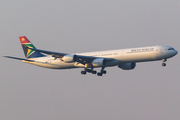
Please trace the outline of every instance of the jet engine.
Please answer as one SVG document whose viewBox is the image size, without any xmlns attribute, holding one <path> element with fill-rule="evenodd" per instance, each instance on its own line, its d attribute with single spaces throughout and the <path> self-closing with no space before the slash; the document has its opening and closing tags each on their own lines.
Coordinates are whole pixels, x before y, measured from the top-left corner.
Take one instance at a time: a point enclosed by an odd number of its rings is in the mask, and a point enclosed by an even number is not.
<svg viewBox="0 0 180 120">
<path fill-rule="evenodd" d="M 77 55 L 66 55 L 60 59 L 66 63 L 69 63 L 76 62 L 78 58 L 77 59 Z"/>
<path fill-rule="evenodd" d="M 99 59 L 94 59 L 92 63 L 93 66 L 96 67 L 101 67 L 106 66 L 106 60 L 102 58 L 97 58 Z"/>
<path fill-rule="evenodd" d="M 117 66 L 120 68 L 124 70 L 131 70 L 135 68 L 136 67 L 136 63 L 124 63 L 124 64 Z"/>
</svg>

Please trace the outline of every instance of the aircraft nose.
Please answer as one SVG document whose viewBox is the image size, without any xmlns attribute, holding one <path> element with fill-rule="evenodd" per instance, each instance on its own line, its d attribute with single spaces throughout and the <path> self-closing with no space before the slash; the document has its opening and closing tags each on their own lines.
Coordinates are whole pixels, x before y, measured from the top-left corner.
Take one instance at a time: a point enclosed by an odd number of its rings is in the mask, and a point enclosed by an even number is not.
<svg viewBox="0 0 180 120">
<path fill-rule="evenodd" d="M 177 52 L 179 51 L 175 50 L 174 49 L 175 55 L 179 53 Z"/>
</svg>

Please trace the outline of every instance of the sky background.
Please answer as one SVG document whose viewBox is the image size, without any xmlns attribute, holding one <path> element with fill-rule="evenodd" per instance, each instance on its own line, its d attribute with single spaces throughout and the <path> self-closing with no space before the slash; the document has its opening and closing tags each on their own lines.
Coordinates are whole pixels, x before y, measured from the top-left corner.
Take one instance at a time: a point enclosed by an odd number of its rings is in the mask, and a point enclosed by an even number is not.
<svg viewBox="0 0 180 120">
<path fill-rule="evenodd" d="M 161 67 L 161 61 L 142 63 L 138 63 L 135 69 L 130 71 L 125 71 L 116 67 L 106 68 L 107 74 L 101 77 L 92 74 L 82 75 L 79 73 L 83 68 L 67 70 L 53 70 L 39 67 L 23 63 L 17 60 L 8 59 L 0 57 L 0 119 L 3 120 L 115 120 L 119 119 L 124 120 L 176 120 L 180 118 L 180 79 L 179 75 L 180 69 L 179 54 L 167 61 L 167 67 Z M 38 48 L 52 51 L 70 53 L 95 51 L 137 47 L 156 45 L 166 45 L 171 46 L 180 52 L 180 12 L 180 1 L 178 0 L 91 0 L 37 0 L 0 0 L 0 56 L 8 55 L 24 58 L 24 54 L 18 37 L 24 35 Z"/>
</svg>

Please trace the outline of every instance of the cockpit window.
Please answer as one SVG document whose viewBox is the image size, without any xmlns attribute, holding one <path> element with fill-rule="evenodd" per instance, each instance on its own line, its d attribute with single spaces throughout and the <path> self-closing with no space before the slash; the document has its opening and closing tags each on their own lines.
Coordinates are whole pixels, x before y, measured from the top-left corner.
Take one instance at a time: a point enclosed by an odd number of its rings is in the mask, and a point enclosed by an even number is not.
<svg viewBox="0 0 180 120">
<path fill-rule="evenodd" d="M 167 50 L 174 50 L 174 48 L 170 48 Z"/>
</svg>

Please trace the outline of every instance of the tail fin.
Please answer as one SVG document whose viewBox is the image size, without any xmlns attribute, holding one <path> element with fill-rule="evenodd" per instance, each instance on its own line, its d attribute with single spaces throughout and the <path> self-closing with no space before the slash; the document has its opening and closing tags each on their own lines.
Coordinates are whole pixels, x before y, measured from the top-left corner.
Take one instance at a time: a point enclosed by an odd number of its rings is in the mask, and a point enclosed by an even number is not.
<svg viewBox="0 0 180 120">
<path fill-rule="evenodd" d="M 30 48 L 36 49 L 34 45 L 25 37 L 27 36 L 20 36 L 19 38 L 23 49 L 24 51 L 25 57 L 28 58 L 42 57 L 46 55 L 41 54 L 40 52 L 34 51 L 30 49 L 29 49 L 26 47 L 24 46 L 28 46 Z"/>
</svg>

